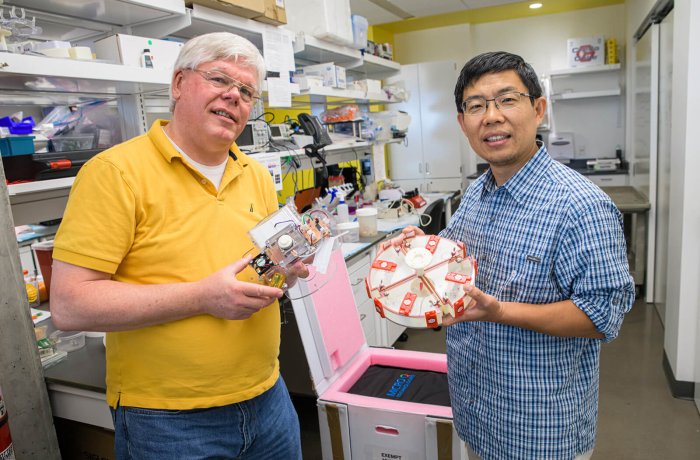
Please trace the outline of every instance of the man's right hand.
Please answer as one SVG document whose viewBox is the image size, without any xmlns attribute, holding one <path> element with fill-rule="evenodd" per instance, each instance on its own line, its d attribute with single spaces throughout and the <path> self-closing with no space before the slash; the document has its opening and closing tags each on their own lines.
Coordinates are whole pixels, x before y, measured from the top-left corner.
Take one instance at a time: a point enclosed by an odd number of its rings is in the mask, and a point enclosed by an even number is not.
<svg viewBox="0 0 700 460">
<path fill-rule="evenodd" d="M 403 228 L 401 234 L 389 240 L 389 245 L 396 247 L 401 245 L 406 238 L 411 238 L 417 236 L 421 236 L 425 235 L 424 231 L 417 227 L 413 226 L 408 226 Z"/>
<path fill-rule="evenodd" d="M 201 281 L 204 292 L 204 298 L 207 303 L 206 313 L 216 317 L 231 320 L 239 320 L 246 319 L 258 311 L 267 306 L 283 295 L 283 291 L 277 288 L 251 282 L 240 281 L 235 277 L 247 267 L 251 257 L 248 256 L 238 260 L 209 276 Z"/>
</svg>

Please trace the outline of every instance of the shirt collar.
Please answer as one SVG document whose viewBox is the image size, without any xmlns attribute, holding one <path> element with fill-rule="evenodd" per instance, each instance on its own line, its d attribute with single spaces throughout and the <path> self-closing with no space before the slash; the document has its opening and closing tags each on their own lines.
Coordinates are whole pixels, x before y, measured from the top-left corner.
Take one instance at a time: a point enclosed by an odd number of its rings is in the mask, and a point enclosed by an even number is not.
<svg viewBox="0 0 700 460">
<path fill-rule="evenodd" d="M 168 124 L 167 120 L 158 119 L 153 124 L 147 134 L 148 136 L 166 160 L 171 163 L 173 158 L 177 157 L 182 158 L 182 156 L 177 150 L 162 128 Z M 249 162 L 248 156 L 241 152 L 235 143 L 229 148 L 229 156 L 234 164 L 239 168 L 247 167 Z"/>
<path fill-rule="evenodd" d="M 539 149 L 527 163 L 513 176 L 501 186 L 520 204 L 522 204 L 528 193 L 536 188 L 536 184 L 540 180 L 543 173 L 548 170 L 554 160 L 548 155 L 547 150 L 543 143 L 538 141 Z M 499 188 L 496 183 L 490 168 L 484 175 L 482 195 L 493 192 Z"/>
</svg>

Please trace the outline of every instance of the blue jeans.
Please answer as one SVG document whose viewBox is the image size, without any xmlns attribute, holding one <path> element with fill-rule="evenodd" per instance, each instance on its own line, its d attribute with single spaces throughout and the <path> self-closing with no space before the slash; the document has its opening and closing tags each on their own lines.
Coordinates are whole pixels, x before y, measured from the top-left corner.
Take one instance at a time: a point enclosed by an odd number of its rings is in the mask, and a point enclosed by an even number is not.
<svg viewBox="0 0 700 460">
<path fill-rule="evenodd" d="M 214 408 L 187 410 L 166 410 L 119 406 L 112 410 L 115 429 L 115 446 L 116 456 L 118 460 L 193 459 L 301 459 L 300 429 L 297 415 L 281 376 L 273 387 L 259 396 L 244 402 Z"/>
</svg>

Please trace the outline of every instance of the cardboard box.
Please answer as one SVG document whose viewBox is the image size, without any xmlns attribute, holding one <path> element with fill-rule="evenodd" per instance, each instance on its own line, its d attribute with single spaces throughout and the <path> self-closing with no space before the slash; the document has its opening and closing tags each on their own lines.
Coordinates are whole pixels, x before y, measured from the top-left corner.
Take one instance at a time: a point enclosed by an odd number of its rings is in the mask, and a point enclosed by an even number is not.
<svg viewBox="0 0 700 460">
<path fill-rule="evenodd" d="M 300 75 L 307 76 L 307 75 L 323 77 L 323 86 L 345 89 L 347 85 L 346 82 L 346 73 L 345 68 L 338 66 L 331 62 L 320 64 L 307 66 L 299 68 L 297 71 Z"/>
<path fill-rule="evenodd" d="M 111 460 L 116 460 L 114 449 L 114 432 L 103 428 L 57 417 L 54 417 L 54 426 L 56 430 L 61 456 L 63 459 L 90 460 L 88 459 Z"/>
<path fill-rule="evenodd" d="M 165 40 L 122 34 L 116 34 L 94 42 L 94 47 L 97 58 L 109 60 L 127 66 L 138 67 L 142 67 L 142 57 L 145 49 L 149 49 L 154 69 L 165 70 L 172 70 L 180 51 L 184 44 L 180 42 Z"/>
<path fill-rule="evenodd" d="M 218 10 L 238 16 L 251 19 L 263 15 L 265 12 L 264 0 L 186 0 L 186 6 L 190 7 L 194 4 L 198 4 L 210 8 Z"/>
<path fill-rule="evenodd" d="M 418 402 L 402 397 L 412 391 L 408 386 L 418 383 L 418 377 L 414 380 L 408 374 L 424 371 L 445 375 L 447 370 L 446 355 L 442 354 L 369 347 L 366 341 L 343 256 L 339 249 L 332 254 L 327 274 L 315 273 L 306 280 L 301 280 L 289 290 L 294 312 L 316 392 L 323 459 L 345 458 L 400 459 L 467 459 L 467 453 L 454 428 L 452 410 L 449 405 Z M 365 376 L 370 366 L 387 366 L 408 371 L 388 387 L 389 398 L 366 396 L 352 390 L 356 383 Z M 435 386 L 429 385 L 430 393 L 435 394 Z"/>
<path fill-rule="evenodd" d="M 577 67 L 603 65 L 605 61 L 605 41 L 603 36 L 593 36 L 595 37 L 577 38 L 572 38 L 567 40 L 567 57 L 569 67 Z"/>
<path fill-rule="evenodd" d="M 274 25 L 282 25 L 287 23 L 287 19 L 284 0 L 264 0 L 265 8 L 264 15 L 253 18 L 257 21 Z"/>
</svg>

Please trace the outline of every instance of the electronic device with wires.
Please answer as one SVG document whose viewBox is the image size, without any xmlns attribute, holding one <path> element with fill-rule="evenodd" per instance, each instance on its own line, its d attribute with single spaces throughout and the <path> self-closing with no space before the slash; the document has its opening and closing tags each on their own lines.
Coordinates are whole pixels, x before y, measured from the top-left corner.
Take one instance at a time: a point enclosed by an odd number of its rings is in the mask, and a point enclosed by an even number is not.
<svg viewBox="0 0 700 460">
<path fill-rule="evenodd" d="M 251 239 L 260 252 L 257 256 L 251 260 L 250 264 L 265 284 L 283 289 L 286 289 L 286 267 L 301 259 L 311 256 L 315 253 L 320 242 L 331 235 L 329 215 L 321 211 L 310 212 L 300 216 L 291 205 L 286 205 L 266 218 L 248 232 Z"/>
<path fill-rule="evenodd" d="M 236 143 L 240 150 L 244 152 L 259 152 L 264 151 L 269 143 L 270 135 L 266 122 L 261 120 L 255 120 L 248 122 L 236 141 Z"/>
<path fill-rule="evenodd" d="M 285 123 L 280 124 L 269 124 L 270 134 L 270 138 L 274 141 L 290 141 L 292 138 L 292 130 L 290 126 Z"/>
</svg>

